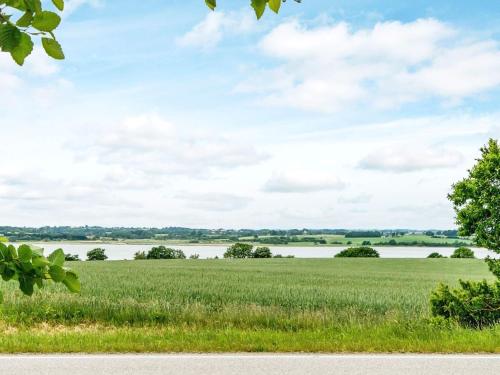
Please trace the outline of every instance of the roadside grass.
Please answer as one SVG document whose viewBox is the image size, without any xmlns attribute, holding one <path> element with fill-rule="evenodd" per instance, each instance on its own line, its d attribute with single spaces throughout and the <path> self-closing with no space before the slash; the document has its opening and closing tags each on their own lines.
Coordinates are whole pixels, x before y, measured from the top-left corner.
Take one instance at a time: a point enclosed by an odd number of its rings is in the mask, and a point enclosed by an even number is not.
<svg viewBox="0 0 500 375">
<path fill-rule="evenodd" d="M 70 295 L 54 284 L 30 297 L 21 296 L 14 283 L 3 283 L 4 301 L 0 318 L 0 352 L 174 352 L 263 351 L 346 352 L 355 351 L 378 352 L 500 352 L 500 327 L 476 330 L 450 326 L 436 326 L 429 322 L 429 295 L 439 282 L 456 284 L 458 279 L 492 279 L 485 264 L 481 260 L 439 259 L 247 259 L 243 260 L 185 260 L 77 262 L 70 264 L 81 276 L 83 290 L 81 295 Z"/>
</svg>

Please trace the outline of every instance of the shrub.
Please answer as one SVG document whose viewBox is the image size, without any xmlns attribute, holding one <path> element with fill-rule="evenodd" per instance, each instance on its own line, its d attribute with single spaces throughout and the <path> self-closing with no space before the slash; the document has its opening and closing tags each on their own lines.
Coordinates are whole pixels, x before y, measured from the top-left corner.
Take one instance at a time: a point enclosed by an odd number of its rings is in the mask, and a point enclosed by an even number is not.
<svg viewBox="0 0 500 375">
<path fill-rule="evenodd" d="M 189 259 L 199 259 L 200 257 L 200 255 L 198 254 L 193 254 L 189 256 Z"/>
<path fill-rule="evenodd" d="M 426 257 L 429 258 L 444 258 L 446 257 L 437 252 L 434 252 L 430 254 Z"/>
<path fill-rule="evenodd" d="M 379 253 L 375 250 L 372 248 L 364 246 L 360 246 L 362 247 L 354 247 L 346 249 L 335 255 L 335 257 L 374 257 L 379 258 Z"/>
<path fill-rule="evenodd" d="M 80 261 L 79 255 L 75 254 L 74 255 L 70 254 L 65 254 L 65 261 Z"/>
<path fill-rule="evenodd" d="M 367 240 L 366 240 L 362 242 L 362 246 L 367 246 L 371 245 L 371 242 Z"/>
<path fill-rule="evenodd" d="M 105 249 L 100 248 L 96 248 L 87 252 L 87 260 L 90 261 L 103 261 L 107 259 L 108 258 L 105 254 Z"/>
<path fill-rule="evenodd" d="M 235 243 L 227 249 L 227 250 L 224 254 L 224 258 L 251 258 L 253 254 L 252 253 L 253 246 L 250 244 L 239 243 Z"/>
<path fill-rule="evenodd" d="M 145 251 L 139 251 L 134 254 L 134 260 L 143 260 L 147 259 L 147 255 L 146 255 Z"/>
<path fill-rule="evenodd" d="M 475 255 L 473 251 L 469 248 L 464 247 L 460 247 L 459 249 L 458 247 L 450 257 L 451 258 L 475 258 Z"/>
<path fill-rule="evenodd" d="M 252 253 L 253 258 L 272 258 L 272 253 L 269 247 L 257 247 L 253 253 L 253 255 Z"/>
<path fill-rule="evenodd" d="M 166 247 L 162 245 L 157 247 L 153 247 L 148 253 L 146 257 L 148 258 L 146 259 L 186 259 L 186 257 L 182 250 L 179 250 L 170 248 L 166 248 Z"/>
<path fill-rule="evenodd" d="M 479 282 L 459 280 L 461 288 L 452 290 L 446 285 L 441 284 L 431 295 L 431 311 L 434 316 L 456 321 L 465 326 L 479 328 L 500 323 L 500 280 L 491 284 L 484 280 Z"/>
</svg>

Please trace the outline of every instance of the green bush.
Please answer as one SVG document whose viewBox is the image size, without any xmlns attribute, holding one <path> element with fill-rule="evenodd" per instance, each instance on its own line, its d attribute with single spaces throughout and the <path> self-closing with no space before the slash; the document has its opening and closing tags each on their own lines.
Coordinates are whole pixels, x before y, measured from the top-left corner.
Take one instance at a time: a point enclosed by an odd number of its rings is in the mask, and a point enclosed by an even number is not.
<svg viewBox="0 0 500 375">
<path fill-rule="evenodd" d="M 370 247 L 362 246 L 360 247 L 356 247 L 348 248 L 335 255 L 335 257 L 373 257 L 378 258 L 380 257 L 378 252 L 374 249 Z"/>
<path fill-rule="evenodd" d="M 65 254 L 65 261 L 80 261 L 79 255 L 75 254 L 76 255 L 69 254 Z"/>
<path fill-rule="evenodd" d="M 90 261 L 103 261 L 107 259 L 108 258 L 105 254 L 105 249 L 100 248 L 96 248 L 87 252 L 87 260 Z"/>
<path fill-rule="evenodd" d="M 224 258 L 251 258 L 253 255 L 252 251 L 253 247 L 253 245 L 249 244 L 239 243 L 235 243 L 227 249 L 227 250 L 224 254 Z"/>
<path fill-rule="evenodd" d="M 137 251 L 134 255 L 134 260 L 145 260 L 147 259 L 147 255 L 146 255 L 145 251 Z"/>
<path fill-rule="evenodd" d="M 166 247 L 162 245 L 157 247 L 153 247 L 148 253 L 146 257 L 148 259 L 186 259 L 186 257 L 183 251 L 181 250 L 174 249 L 170 248 L 166 248 Z"/>
<path fill-rule="evenodd" d="M 430 254 L 426 257 L 429 258 L 444 258 L 446 257 L 437 252 L 434 252 Z"/>
<path fill-rule="evenodd" d="M 189 256 L 189 259 L 199 259 L 200 257 L 200 255 L 198 254 L 193 254 Z"/>
<path fill-rule="evenodd" d="M 460 247 L 459 249 L 458 247 L 450 257 L 451 258 L 475 258 L 475 255 L 473 251 L 469 248 L 464 247 Z"/>
<path fill-rule="evenodd" d="M 434 316 L 456 321 L 462 325 L 476 328 L 480 328 L 500 323 L 500 280 L 490 284 L 485 280 L 478 282 L 460 280 L 460 289 L 451 289 L 446 285 L 441 284 L 431 295 L 431 311 Z"/>
<path fill-rule="evenodd" d="M 252 253 L 253 258 L 272 258 L 272 253 L 269 247 L 257 247 L 253 253 L 253 255 Z"/>
</svg>

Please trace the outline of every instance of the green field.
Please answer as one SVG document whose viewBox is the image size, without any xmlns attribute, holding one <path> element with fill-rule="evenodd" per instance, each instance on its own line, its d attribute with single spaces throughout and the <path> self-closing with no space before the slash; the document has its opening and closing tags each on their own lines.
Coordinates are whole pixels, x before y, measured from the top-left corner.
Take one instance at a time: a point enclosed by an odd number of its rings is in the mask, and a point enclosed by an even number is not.
<svg viewBox="0 0 500 375">
<path fill-rule="evenodd" d="M 249 259 L 245 260 L 192 260 L 77 262 L 71 264 L 81 275 L 83 290 L 82 295 L 70 295 L 61 287 L 53 285 L 30 298 L 22 296 L 14 282 L 2 283 L 4 301 L 0 324 L 0 352 L 84 352 L 127 351 L 136 352 L 161 351 L 270 351 L 343 352 L 347 351 L 392 352 L 500 352 L 500 328 L 477 330 L 448 326 L 438 326 L 429 322 L 429 293 L 440 281 L 455 285 L 459 278 L 476 279 L 491 278 L 484 263 L 480 260 L 438 259 Z"/>
</svg>

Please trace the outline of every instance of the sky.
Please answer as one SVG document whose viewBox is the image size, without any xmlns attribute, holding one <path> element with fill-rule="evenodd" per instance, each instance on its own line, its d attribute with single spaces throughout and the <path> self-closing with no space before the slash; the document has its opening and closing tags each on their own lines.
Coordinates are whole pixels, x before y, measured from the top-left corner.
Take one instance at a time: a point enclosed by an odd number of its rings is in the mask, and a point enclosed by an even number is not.
<svg viewBox="0 0 500 375">
<path fill-rule="evenodd" d="M 33 226 L 56 225 L 84 225 L 157 227 L 178 226 L 213 228 L 454 228 L 454 212 L 446 197 L 453 183 L 465 177 L 488 138 L 500 138 L 500 3 L 493 1 L 477 3 L 469 1 L 321 0 L 287 1 L 279 15 L 268 12 L 257 22 L 246 0 L 219 1 L 218 9 L 211 13 L 201 1 L 68 0 L 57 35 L 67 56 L 64 61 L 49 60 L 38 45 L 23 67 L 17 67 L 6 54 L 0 53 L 0 132 L 2 141 L 0 163 L 0 225 Z"/>
</svg>

